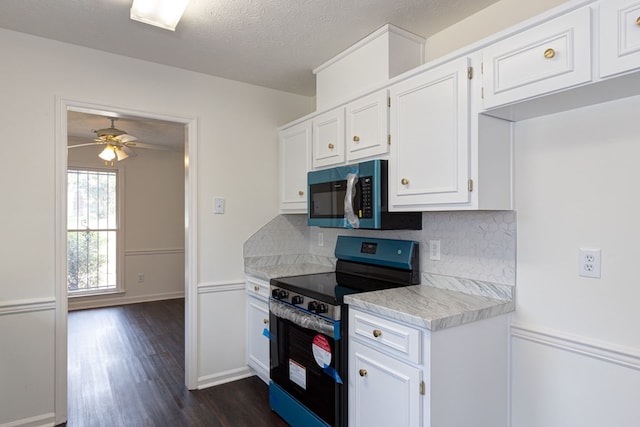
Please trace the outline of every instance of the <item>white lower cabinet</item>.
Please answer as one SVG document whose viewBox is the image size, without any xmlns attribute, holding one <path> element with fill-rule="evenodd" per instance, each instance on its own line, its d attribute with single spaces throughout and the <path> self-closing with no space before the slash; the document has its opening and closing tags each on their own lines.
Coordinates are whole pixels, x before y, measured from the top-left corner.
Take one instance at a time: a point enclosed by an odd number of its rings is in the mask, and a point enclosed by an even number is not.
<svg viewBox="0 0 640 427">
<path fill-rule="evenodd" d="M 247 303 L 247 363 L 265 383 L 269 384 L 269 338 L 265 336 L 264 331 L 269 328 L 269 315 L 268 298 L 269 286 L 268 282 L 250 277 L 246 277 Z"/>
<path fill-rule="evenodd" d="M 507 398 L 507 359 L 508 317 L 504 315 L 436 331 L 431 331 L 358 309 L 349 308 L 348 402 L 349 427 L 385 427 L 392 426 L 415 427 L 506 427 L 508 419 Z"/>
<path fill-rule="evenodd" d="M 395 426 L 416 427 L 420 426 L 423 397 L 420 393 L 420 385 L 422 381 L 422 369 L 412 365 L 397 360 L 358 342 L 352 342 L 350 353 L 350 367 L 349 390 L 353 397 L 350 401 L 349 410 L 349 425 L 365 427 L 384 426 Z"/>
</svg>

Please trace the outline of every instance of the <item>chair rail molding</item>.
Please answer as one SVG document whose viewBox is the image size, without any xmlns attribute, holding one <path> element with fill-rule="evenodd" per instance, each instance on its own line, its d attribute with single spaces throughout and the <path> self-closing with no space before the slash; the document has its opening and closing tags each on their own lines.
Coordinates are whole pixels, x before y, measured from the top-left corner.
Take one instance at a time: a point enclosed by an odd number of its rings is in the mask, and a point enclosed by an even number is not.
<svg viewBox="0 0 640 427">
<path fill-rule="evenodd" d="M 640 370 L 640 349 L 632 348 L 604 342 L 549 329 L 543 328 L 528 324 L 513 322 L 510 328 L 511 337 L 525 340 L 550 347 L 570 352 L 587 357 L 633 369 Z"/>
</svg>

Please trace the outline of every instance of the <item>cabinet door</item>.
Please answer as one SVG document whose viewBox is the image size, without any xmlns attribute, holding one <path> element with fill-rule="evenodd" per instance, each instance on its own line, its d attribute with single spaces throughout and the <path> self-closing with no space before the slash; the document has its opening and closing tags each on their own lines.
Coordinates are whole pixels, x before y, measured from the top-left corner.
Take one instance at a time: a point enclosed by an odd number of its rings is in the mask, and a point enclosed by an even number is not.
<svg viewBox="0 0 640 427">
<path fill-rule="evenodd" d="M 313 120 L 313 167 L 316 168 L 344 163 L 345 159 L 344 140 L 344 108 L 339 108 L 317 116 Z"/>
<path fill-rule="evenodd" d="M 468 58 L 462 58 L 428 71 L 391 87 L 390 92 L 391 103 L 390 116 L 391 143 L 389 165 L 389 204 L 392 210 L 422 210 L 425 206 L 446 203 L 467 203 L 470 197 L 468 189 L 469 171 L 469 99 Z"/>
<path fill-rule="evenodd" d="M 388 153 L 388 120 L 387 91 L 383 90 L 362 98 L 348 104 L 346 108 L 346 131 L 347 161 L 349 162 L 369 157 L 382 155 Z"/>
<path fill-rule="evenodd" d="M 259 377 L 268 383 L 269 379 L 269 340 L 263 333 L 264 329 L 269 327 L 268 323 L 269 319 L 268 303 L 262 300 L 249 295 L 247 298 L 247 303 L 248 351 L 248 365 L 255 370 Z"/>
<path fill-rule="evenodd" d="M 587 82 L 591 80 L 591 44 L 591 11 L 589 6 L 557 18 L 492 45 L 483 51 L 483 70 L 484 108 L 491 108 L 513 102 L 522 100 Z"/>
<path fill-rule="evenodd" d="M 640 68 L 640 0 L 608 0 L 600 3 L 600 47 L 599 52 L 600 76 L 604 77 Z"/>
<path fill-rule="evenodd" d="M 419 427 L 422 416 L 422 397 L 420 393 L 422 378 L 422 370 L 399 361 L 374 350 L 356 341 L 350 344 L 349 367 L 349 425 L 353 427 L 381 427 L 396 426 Z"/>
<path fill-rule="evenodd" d="M 281 131 L 280 136 L 280 209 L 282 213 L 307 213 L 307 197 L 306 193 L 307 179 L 307 173 L 310 169 L 311 159 L 311 122 L 307 121 Z"/>
</svg>

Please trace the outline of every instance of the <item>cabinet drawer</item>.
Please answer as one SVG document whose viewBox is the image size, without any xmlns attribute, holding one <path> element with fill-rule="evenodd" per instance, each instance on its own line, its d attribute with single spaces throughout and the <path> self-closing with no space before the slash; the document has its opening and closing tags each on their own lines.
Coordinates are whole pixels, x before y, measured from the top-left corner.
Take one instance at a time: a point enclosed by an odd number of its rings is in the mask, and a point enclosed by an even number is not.
<svg viewBox="0 0 640 427">
<path fill-rule="evenodd" d="M 350 337 L 371 345 L 377 350 L 400 357 L 416 364 L 421 362 L 421 334 L 420 330 L 407 325 L 390 320 L 367 314 L 354 309 L 350 309 L 349 316 L 349 333 Z"/>
<path fill-rule="evenodd" d="M 269 283 L 263 280 L 247 276 L 246 277 L 246 288 L 247 294 L 252 296 L 257 297 L 263 300 L 268 301 L 269 295 Z"/>
<path fill-rule="evenodd" d="M 490 46 L 483 51 L 483 68 L 484 108 L 490 108 L 533 97 L 591 81 L 591 9 L 586 7 L 549 21 Z"/>
<path fill-rule="evenodd" d="M 635 69 L 640 68 L 640 0 L 609 0 L 600 3 L 600 54 L 599 61 L 601 78 Z"/>
</svg>

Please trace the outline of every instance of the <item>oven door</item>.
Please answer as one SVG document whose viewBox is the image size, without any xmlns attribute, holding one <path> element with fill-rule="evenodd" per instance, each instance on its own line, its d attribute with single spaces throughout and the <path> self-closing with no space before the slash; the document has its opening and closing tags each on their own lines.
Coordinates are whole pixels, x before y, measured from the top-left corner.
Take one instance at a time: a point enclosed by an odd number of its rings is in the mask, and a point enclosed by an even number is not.
<svg viewBox="0 0 640 427">
<path fill-rule="evenodd" d="M 346 392 L 343 392 L 342 375 L 346 362 L 341 348 L 340 331 L 340 322 L 326 319 L 271 299 L 270 304 L 270 407 L 293 427 L 300 426 L 343 426 L 346 419 L 341 413 L 346 410 Z"/>
</svg>

